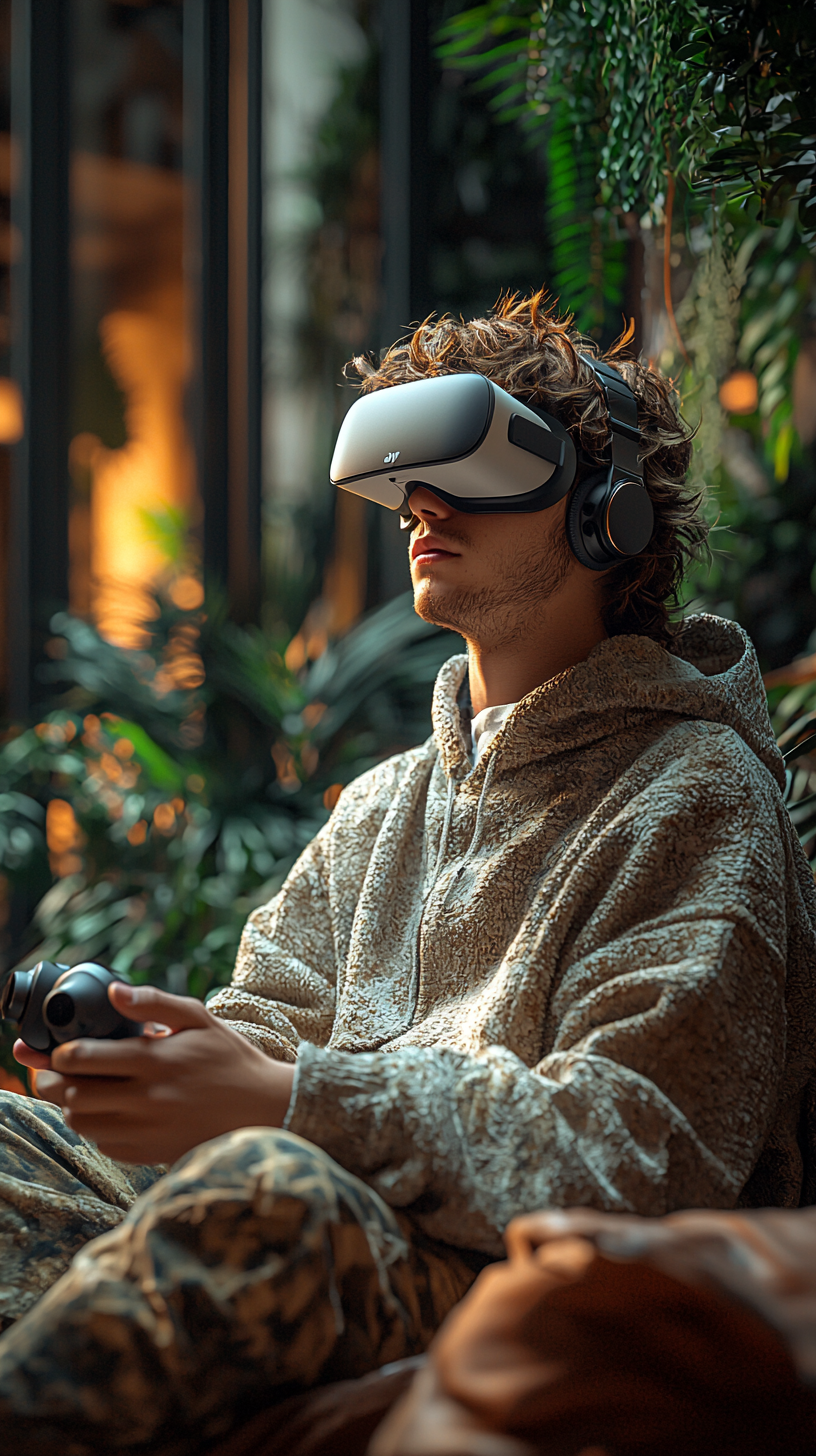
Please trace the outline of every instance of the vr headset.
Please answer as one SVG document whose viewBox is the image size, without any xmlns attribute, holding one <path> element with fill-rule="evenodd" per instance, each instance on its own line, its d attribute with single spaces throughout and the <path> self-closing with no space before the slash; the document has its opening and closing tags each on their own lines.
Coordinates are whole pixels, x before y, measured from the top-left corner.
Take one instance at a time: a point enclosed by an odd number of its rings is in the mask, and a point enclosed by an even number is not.
<svg viewBox="0 0 816 1456">
<path fill-rule="evenodd" d="M 638 455 L 639 434 L 636 398 L 616 369 L 581 355 L 603 389 L 611 433 L 608 462 L 601 467 L 580 457 L 564 425 L 542 409 L 521 402 L 481 374 L 449 374 L 385 388 L 360 397 L 350 408 L 340 429 L 330 469 L 332 484 L 400 512 L 406 529 L 414 523 L 409 503 L 411 493 L 422 485 L 458 511 L 471 514 L 532 512 L 546 509 L 564 498 L 579 479 L 567 507 L 566 528 L 571 550 L 582 564 L 598 572 L 643 550 L 653 535 L 654 517 Z"/>
</svg>

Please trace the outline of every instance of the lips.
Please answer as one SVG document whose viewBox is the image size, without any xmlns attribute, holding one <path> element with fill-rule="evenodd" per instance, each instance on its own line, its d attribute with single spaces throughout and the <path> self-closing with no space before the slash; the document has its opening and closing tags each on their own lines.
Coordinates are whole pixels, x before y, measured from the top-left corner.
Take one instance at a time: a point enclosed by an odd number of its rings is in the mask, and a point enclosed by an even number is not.
<svg viewBox="0 0 816 1456">
<path fill-rule="evenodd" d="M 450 558 L 460 555 L 458 551 L 452 550 L 447 546 L 442 538 L 438 538 L 432 535 L 426 535 L 416 539 L 413 543 L 411 549 L 411 558 L 413 562 L 421 558 L 433 560 Z"/>
</svg>

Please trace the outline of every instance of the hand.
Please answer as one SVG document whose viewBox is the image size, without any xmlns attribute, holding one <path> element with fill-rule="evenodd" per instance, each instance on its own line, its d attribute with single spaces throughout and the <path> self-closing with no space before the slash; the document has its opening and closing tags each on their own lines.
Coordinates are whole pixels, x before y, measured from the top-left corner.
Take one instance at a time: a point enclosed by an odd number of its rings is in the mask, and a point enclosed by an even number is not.
<svg viewBox="0 0 816 1456">
<path fill-rule="evenodd" d="M 611 1214 L 584 1208 L 535 1212 L 515 1218 L 505 1230 L 505 1242 L 510 1260 L 536 1262 L 544 1267 L 558 1257 L 558 1250 L 579 1241 L 612 1259 L 647 1264 L 688 1285 L 710 1282 L 740 1288 L 748 1249 L 752 1249 L 757 1262 L 752 1267 L 755 1286 L 760 1284 L 759 1261 L 772 1270 L 776 1268 L 777 1254 L 765 1226 L 766 1215 L 754 1215 L 735 1210 L 686 1210 L 659 1217 Z"/>
<path fill-rule="evenodd" d="M 114 1159 L 134 1163 L 171 1163 L 198 1144 L 243 1126 L 281 1126 L 291 1098 L 294 1067 L 271 1059 L 193 998 L 173 995 L 150 987 L 132 987 L 119 981 L 108 988 L 111 1002 L 121 1014 L 135 1021 L 161 1023 L 168 1032 L 120 1041 L 83 1039 L 60 1045 L 49 1058 L 18 1041 L 14 1048 L 15 1059 L 37 1071 L 37 1094 L 61 1107 L 68 1125 Z"/>
</svg>

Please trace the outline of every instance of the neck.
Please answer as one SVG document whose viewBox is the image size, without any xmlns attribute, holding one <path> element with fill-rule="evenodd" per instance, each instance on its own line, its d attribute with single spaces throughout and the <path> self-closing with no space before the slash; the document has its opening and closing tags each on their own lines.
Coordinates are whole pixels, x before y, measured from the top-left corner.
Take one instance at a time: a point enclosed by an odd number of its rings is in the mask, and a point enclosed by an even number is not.
<svg viewBox="0 0 816 1456">
<path fill-rule="evenodd" d="M 474 715 L 485 708 L 516 702 L 540 685 L 585 659 L 596 645 L 608 636 L 598 612 L 586 612 L 570 619 L 563 612 L 548 614 L 545 606 L 533 628 L 521 627 L 510 643 L 506 636 L 499 642 L 468 640 L 470 696 Z"/>
</svg>

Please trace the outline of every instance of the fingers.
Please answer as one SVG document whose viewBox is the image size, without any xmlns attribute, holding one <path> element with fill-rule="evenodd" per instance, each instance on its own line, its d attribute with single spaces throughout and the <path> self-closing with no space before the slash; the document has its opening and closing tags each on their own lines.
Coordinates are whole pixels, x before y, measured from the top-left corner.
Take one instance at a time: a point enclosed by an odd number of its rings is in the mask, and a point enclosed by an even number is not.
<svg viewBox="0 0 816 1456">
<path fill-rule="evenodd" d="M 105 1039 L 78 1039 L 58 1046 L 52 1054 L 51 1066 L 62 1073 L 77 1076 L 93 1076 L 149 1079 L 165 1076 L 184 1054 L 180 1052 L 181 1044 L 174 1035 L 147 1035 L 123 1040 Z M 198 1032 L 207 1028 L 190 1027 L 177 1029 Z M 205 1026 L 216 1024 L 214 1017 Z"/>
<path fill-rule="evenodd" d="M 592 1239 L 626 1226 L 628 1230 L 632 1224 L 640 1225 L 643 1221 L 629 1216 L 608 1214 L 590 1209 L 575 1209 L 571 1210 L 548 1210 L 524 1215 L 513 1220 L 504 1232 L 508 1255 L 512 1258 L 529 1257 L 537 1247 L 550 1241 L 573 1237 Z"/>
<path fill-rule="evenodd" d="M 20 1064 L 34 1070 L 49 1069 L 51 1064 L 49 1055 L 31 1048 L 21 1039 L 17 1039 L 13 1046 L 13 1055 L 16 1061 Z"/>
<path fill-rule="evenodd" d="M 35 1090 L 38 1099 L 51 1102 L 58 1106 L 62 1106 L 65 1088 L 64 1078 L 49 1070 L 37 1070 Z"/>
<path fill-rule="evenodd" d="M 116 1010 L 129 1019 L 142 1022 L 151 1021 L 162 1023 L 174 1031 L 192 1028 L 202 1028 L 210 1025 L 213 1018 L 196 998 L 175 995 L 151 986 L 132 986 L 122 982 L 113 982 L 108 989 L 109 998 Z"/>
<path fill-rule="evenodd" d="M 67 1125 L 80 1136 L 92 1142 L 107 1156 L 134 1163 L 158 1161 L 145 1154 L 147 1149 L 151 1149 L 155 1140 L 155 1134 L 136 1125 L 128 1123 L 116 1115 L 103 1115 L 83 1116 L 66 1109 L 64 1114 Z"/>
<path fill-rule="evenodd" d="M 152 1088 L 132 1079 L 96 1077 L 82 1077 L 74 1081 L 66 1077 L 60 1079 L 64 1085 L 62 1104 L 65 1111 L 77 1116 L 116 1115 L 138 1120 L 141 1114 L 148 1111 L 153 1104 Z"/>
<path fill-rule="evenodd" d="M 152 1063 L 151 1054 L 156 1043 L 143 1038 L 135 1038 L 122 1041 L 85 1039 L 68 1042 L 57 1047 L 52 1054 L 51 1065 L 54 1070 L 69 1076 L 129 1078 L 147 1076 Z"/>
</svg>

